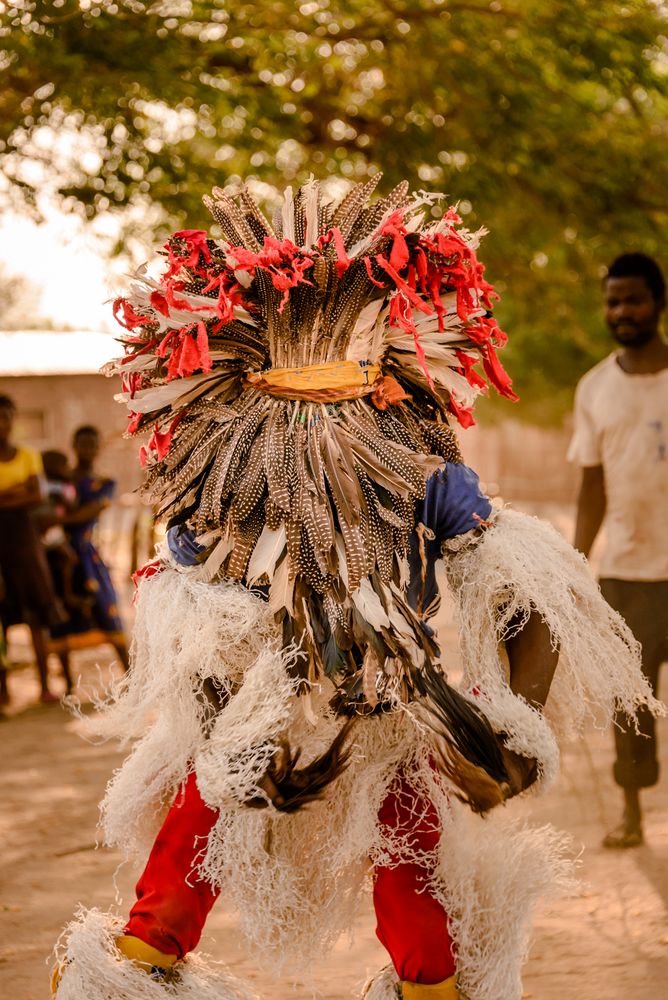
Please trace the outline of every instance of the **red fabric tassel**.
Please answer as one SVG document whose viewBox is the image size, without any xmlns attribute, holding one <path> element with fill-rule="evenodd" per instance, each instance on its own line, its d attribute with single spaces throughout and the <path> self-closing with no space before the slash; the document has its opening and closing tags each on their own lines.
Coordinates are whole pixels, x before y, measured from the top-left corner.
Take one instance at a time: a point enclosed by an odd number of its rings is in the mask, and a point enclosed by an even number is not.
<svg viewBox="0 0 668 1000">
<path fill-rule="evenodd" d="M 170 316 L 169 307 L 165 295 L 158 291 L 153 291 L 150 296 L 150 302 L 152 307 L 158 312 L 165 316 Z"/>
<path fill-rule="evenodd" d="M 138 431 L 141 420 L 144 415 L 140 413 L 130 412 L 128 415 L 128 425 L 126 429 L 126 434 L 133 434 Z"/>
<path fill-rule="evenodd" d="M 158 357 L 166 357 L 170 351 L 167 370 L 167 381 L 177 378 L 187 377 L 198 371 L 205 373 L 211 371 L 213 364 L 209 351 L 208 336 L 205 323 L 201 321 L 179 330 L 171 330 L 162 340 L 156 353 Z"/>
<path fill-rule="evenodd" d="M 397 272 L 383 255 L 377 255 L 375 258 L 376 262 L 386 271 L 393 281 L 398 289 L 418 311 L 422 312 L 428 315 L 432 313 L 433 309 L 431 305 L 423 300 L 419 296 Z"/>
<path fill-rule="evenodd" d="M 365 257 L 364 262 L 368 278 L 376 287 L 383 289 L 386 287 L 383 282 L 376 280 L 373 275 L 372 266 L 372 262 L 369 257 Z"/>
<path fill-rule="evenodd" d="M 452 393 L 449 400 L 448 407 L 460 424 L 465 429 L 474 425 L 475 421 L 473 414 L 472 409 L 458 404 Z"/>
<path fill-rule="evenodd" d="M 201 253 L 205 263 L 211 261 L 211 254 L 207 243 L 208 237 L 207 231 L 193 230 L 183 230 L 175 233 L 165 245 L 168 255 L 169 267 L 165 277 L 170 277 L 178 272 L 185 266 L 192 268 L 197 268 Z M 174 245 L 174 238 L 182 240 L 186 243 L 185 253 Z"/>
<path fill-rule="evenodd" d="M 321 250 L 326 246 L 333 242 L 337 253 L 337 261 L 336 268 L 338 277 L 341 278 L 350 265 L 351 261 L 347 255 L 342 234 L 338 227 L 333 227 L 325 234 L 318 239 L 317 247 Z"/>
<path fill-rule="evenodd" d="M 476 371 L 474 366 L 480 362 L 480 358 L 471 356 L 460 350 L 456 350 L 457 357 L 461 363 L 462 368 L 462 372 L 471 385 L 482 390 L 485 395 L 488 391 L 488 384 L 479 372 Z"/>
<path fill-rule="evenodd" d="M 119 297 L 114 300 L 113 307 L 113 315 L 117 322 L 126 329 L 132 330 L 139 326 L 144 326 L 153 322 L 150 317 L 137 313 L 127 299 Z"/>
<path fill-rule="evenodd" d="M 135 594 L 133 598 L 133 606 L 136 599 L 138 586 L 141 579 L 145 578 L 149 578 L 163 571 L 165 567 L 158 558 L 145 564 L 134 572 L 131 577 L 135 590 Z"/>
<path fill-rule="evenodd" d="M 157 461 L 161 461 L 167 454 L 171 445 L 173 434 L 176 428 L 183 418 L 185 411 L 181 411 L 174 418 L 166 431 L 161 432 L 157 423 L 155 424 L 154 431 L 146 446 L 142 446 L 140 450 L 140 462 L 144 468 L 151 452 L 155 454 Z"/>
<path fill-rule="evenodd" d="M 512 388 L 512 381 L 502 365 L 492 344 L 488 343 L 485 347 L 483 358 L 483 367 L 490 381 L 501 395 L 513 401 L 518 401 L 519 398 Z"/>
</svg>

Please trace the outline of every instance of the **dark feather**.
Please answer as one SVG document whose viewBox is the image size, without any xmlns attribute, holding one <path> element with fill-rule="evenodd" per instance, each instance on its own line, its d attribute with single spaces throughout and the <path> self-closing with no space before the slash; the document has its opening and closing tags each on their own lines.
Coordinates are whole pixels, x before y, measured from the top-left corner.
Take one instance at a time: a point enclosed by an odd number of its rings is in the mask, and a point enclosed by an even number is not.
<svg viewBox="0 0 668 1000">
<path fill-rule="evenodd" d="M 482 769 L 494 782 L 507 783 L 509 779 L 502 754 L 499 740 L 483 712 L 454 689 L 430 662 L 426 661 L 420 670 L 415 671 L 413 677 L 416 688 L 422 699 L 421 703 L 435 722 L 434 729 L 452 751 L 452 756 L 455 761 L 458 755 L 469 764 Z"/>
<path fill-rule="evenodd" d="M 350 763 L 351 744 L 346 742 L 355 720 L 346 721 L 332 742 L 329 748 L 302 769 L 297 767 L 301 754 L 301 748 L 291 749 L 289 743 L 285 741 L 268 772 L 268 776 L 274 781 L 284 802 L 274 804 L 279 811 L 293 813 L 308 803 L 321 799 L 327 786 L 337 779 Z"/>
</svg>

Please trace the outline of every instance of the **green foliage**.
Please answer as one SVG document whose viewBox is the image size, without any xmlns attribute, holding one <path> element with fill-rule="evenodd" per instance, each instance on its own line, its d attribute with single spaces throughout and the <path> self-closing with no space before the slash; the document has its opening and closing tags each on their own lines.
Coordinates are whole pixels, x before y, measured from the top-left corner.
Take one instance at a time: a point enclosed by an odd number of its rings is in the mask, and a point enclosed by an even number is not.
<svg viewBox="0 0 668 1000">
<path fill-rule="evenodd" d="M 665 155 L 668 85 L 665 8 L 652 0 L 396 0 L 271 0 L 226 2 L 109 0 L 8 1 L 0 30 L 0 159 L 4 174 L 29 202 L 38 187 L 50 184 L 90 214 L 149 201 L 163 210 L 155 219 L 156 237 L 174 223 L 209 226 L 200 198 L 208 188 L 251 175 L 269 184 L 337 173 L 355 180 L 382 168 L 387 186 L 406 176 L 417 186 L 443 190 L 460 203 L 468 224 L 490 228 L 483 252 L 489 275 L 505 293 L 498 315 L 512 337 L 504 358 L 525 401 L 516 414 L 551 420 L 567 407 L 575 378 L 609 349 L 598 306 L 601 268 L 618 252 L 635 247 L 660 256 L 668 206 L 668 161 Z M 57 129 L 58 144 L 43 142 L 45 125 Z"/>
</svg>

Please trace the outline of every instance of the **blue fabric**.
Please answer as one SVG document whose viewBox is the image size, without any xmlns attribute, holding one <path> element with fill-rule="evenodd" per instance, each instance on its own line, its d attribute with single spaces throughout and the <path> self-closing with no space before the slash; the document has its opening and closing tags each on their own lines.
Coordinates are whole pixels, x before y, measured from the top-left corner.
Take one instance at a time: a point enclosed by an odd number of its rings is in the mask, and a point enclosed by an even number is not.
<svg viewBox="0 0 668 1000">
<path fill-rule="evenodd" d="M 425 498 L 416 505 L 416 524 L 422 522 L 433 531 L 439 544 L 443 541 L 465 533 L 477 527 L 480 521 L 488 518 L 492 510 L 492 505 L 488 497 L 480 491 L 479 476 L 465 464 L 447 462 L 427 481 Z"/>
<path fill-rule="evenodd" d="M 184 566 L 194 566 L 199 565 L 201 553 L 205 551 L 205 547 L 198 544 L 192 530 L 181 525 L 170 527 L 167 532 L 167 542 L 169 550 L 175 561 Z"/>
<path fill-rule="evenodd" d="M 419 549 L 419 537 L 415 531 L 410 535 L 408 560 L 410 573 L 407 598 L 411 606 L 422 613 L 427 610 L 438 594 L 435 568 L 443 541 L 465 533 L 479 526 L 480 521 L 488 518 L 492 509 L 491 501 L 480 490 L 479 478 L 473 470 L 463 464 L 447 462 L 427 480 L 425 499 L 416 505 L 415 525 L 422 523 L 435 534 L 433 539 L 425 538 L 426 567 L 423 592 L 422 587 L 422 565 Z"/>
</svg>

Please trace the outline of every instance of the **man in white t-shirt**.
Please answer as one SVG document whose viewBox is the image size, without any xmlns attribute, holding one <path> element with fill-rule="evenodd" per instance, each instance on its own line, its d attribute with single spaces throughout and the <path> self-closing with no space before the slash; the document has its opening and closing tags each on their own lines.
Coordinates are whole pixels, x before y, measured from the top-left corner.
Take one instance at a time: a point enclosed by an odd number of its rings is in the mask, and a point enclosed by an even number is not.
<svg viewBox="0 0 668 1000">
<path fill-rule="evenodd" d="M 668 345 L 660 335 L 660 320 L 666 303 L 664 277 L 656 261 L 640 253 L 620 255 L 609 268 L 605 283 L 605 307 L 607 324 L 620 347 L 581 378 L 575 395 L 575 428 L 568 457 L 582 467 L 574 545 L 588 556 L 605 516 L 607 543 L 600 569 L 600 584 L 604 597 L 625 619 L 643 648 L 643 668 L 656 693 L 661 662 L 668 657 Z M 618 718 L 615 730 L 616 756 L 613 776 L 624 792 L 625 806 L 622 824 L 603 839 L 604 847 L 625 848 L 639 845 L 643 840 L 640 789 L 657 783 L 658 767 L 654 719 L 642 709 L 638 715 L 640 732 L 624 717 Z"/>
</svg>

